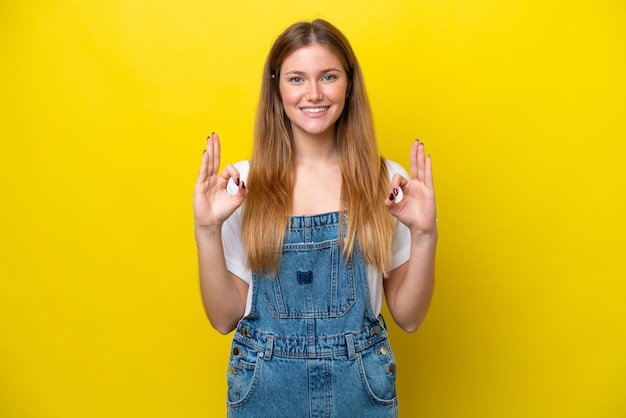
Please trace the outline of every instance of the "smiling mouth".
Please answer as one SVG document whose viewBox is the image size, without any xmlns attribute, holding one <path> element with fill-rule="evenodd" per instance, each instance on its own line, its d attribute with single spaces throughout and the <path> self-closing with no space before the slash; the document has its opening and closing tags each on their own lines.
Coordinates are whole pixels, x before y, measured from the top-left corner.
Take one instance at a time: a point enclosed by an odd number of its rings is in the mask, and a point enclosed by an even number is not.
<svg viewBox="0 0 626 418">
<path fill-rule="evenodd" d="M 321 113 L 329 109 L 329 106 L 325 106 L 327 107 L 323 107 L 305 108 L 301 108 L 302 111 L 306 113 L 316 114 L 317 113 Z"/>
</svg>

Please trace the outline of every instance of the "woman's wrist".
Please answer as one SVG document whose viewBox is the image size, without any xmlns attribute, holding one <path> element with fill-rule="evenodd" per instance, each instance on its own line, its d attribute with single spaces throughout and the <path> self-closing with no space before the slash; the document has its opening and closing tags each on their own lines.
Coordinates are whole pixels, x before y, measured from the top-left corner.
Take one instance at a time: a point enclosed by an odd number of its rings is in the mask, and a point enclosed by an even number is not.
<svg viewBox="0 0 626 418">
<path fill-rule="evenodd" d="M 221 238 L 221 234 L 222 226 L 221 224 L 217 225 L 201 225 L 195 224 L 194 229 L 195 236 L 197 241 L 201 240 Z"/>
<path fill-rule="evenodd" d="M 422 246 L 425 245 L 432 245 L 437 243 L 438 237 L 438 232 L 436 224 L 433 229 L 427 230 L 411 230 L 411 240 L 414 244 Z"/>
</svg>

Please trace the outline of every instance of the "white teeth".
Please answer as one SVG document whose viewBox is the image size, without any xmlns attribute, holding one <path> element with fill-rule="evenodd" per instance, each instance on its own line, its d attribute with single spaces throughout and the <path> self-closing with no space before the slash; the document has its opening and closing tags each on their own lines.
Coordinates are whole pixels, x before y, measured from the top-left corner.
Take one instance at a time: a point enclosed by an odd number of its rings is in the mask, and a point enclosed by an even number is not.
<svg viewBox="0 0 626 418">
<path fill-rule="evenodd" d="M 319 113 L 324 111 L 327 110 L 327 107 L 323 107 L 319 108 L 303 108 L 302 111 L 310 113 Z"/>
</svg>

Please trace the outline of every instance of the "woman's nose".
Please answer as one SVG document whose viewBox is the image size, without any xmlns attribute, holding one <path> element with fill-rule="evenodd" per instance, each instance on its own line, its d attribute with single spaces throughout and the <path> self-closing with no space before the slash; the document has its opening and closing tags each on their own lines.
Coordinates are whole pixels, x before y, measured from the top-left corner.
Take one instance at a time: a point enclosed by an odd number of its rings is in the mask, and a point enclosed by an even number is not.
<svg viewBox="0 0 626 418">
<path fill-rule="evenodd" d="M 307 92 L 307 99 L 310 101 L 318 101 L 322 100 L 323 96 L 323 94 L 322 90 L 318 84 L 319 83 L 311 83 L 309 88 Z"/>
</svg>

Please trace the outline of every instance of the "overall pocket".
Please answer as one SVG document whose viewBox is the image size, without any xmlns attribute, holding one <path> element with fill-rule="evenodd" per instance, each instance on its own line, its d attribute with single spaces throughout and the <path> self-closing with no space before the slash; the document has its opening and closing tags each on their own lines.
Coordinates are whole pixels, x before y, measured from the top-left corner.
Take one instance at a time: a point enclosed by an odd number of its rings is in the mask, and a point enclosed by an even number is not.
<svg viewBox="0 0 626 418">
<path fill-rule="evenodd" d="M 235 341 L 233 342 L 228 366 L 227 377 L 228 390 L 227 397 L 227 402 L 229 406 L 234 407 L 240 406 L 246 402 L 251 396 L 257 384 L 263 363 L 258 357 L 258 353 L 250 348 Z"/>
<path fill-rule="evenodd" d="M 357 359 L 362 382 L 368 395 L 375 401 L 382 404 L 394 403 L 397 397 L 395 384 L 396 382 L 396 363 L 387 339 L 360 353 Z"/>
<path fill-rule="evenodd" d="M 311 244 L 288 244 L 284 245 L 280 270 L 276 276 L 263 278 L 261 282 L 266 305 L 274 318 L 316 318 L 339 317 L 347 313 L 354 303 L 356 297 L 355 276 L 353 267 L 351 262 L 345 263 L 337 239 Z"/>
</svg>

